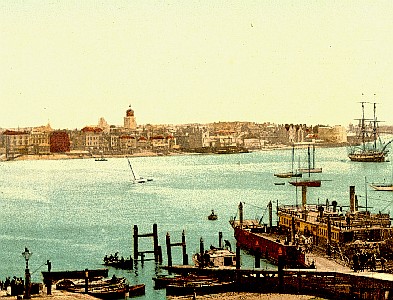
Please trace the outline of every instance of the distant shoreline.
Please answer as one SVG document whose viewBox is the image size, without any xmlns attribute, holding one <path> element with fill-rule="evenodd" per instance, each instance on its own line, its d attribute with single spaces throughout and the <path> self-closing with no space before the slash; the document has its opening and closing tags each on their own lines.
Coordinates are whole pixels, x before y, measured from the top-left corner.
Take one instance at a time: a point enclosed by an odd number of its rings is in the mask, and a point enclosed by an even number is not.
<svg viewBox="0 0 393 300">
<path fill-rule="evenodd" d="M 215 154 L 213 153 L 207 153 L 185 152 L 171 152 L 167 154 L 160 153 L 149 151 L 140 152 L 131 154 L 114 154 L 96 155 L 92 155 L 87 153 L 79 152 L 57 153 L 34 155 L 29 154 L 16 156 L 15 158 L 9 160 L 5 160 L 4 155 L 0 156 L 0 161 L 14 161 L 35 160 L 57 160 L 80 159 L 94 159 L 103 157 L 107 159 L 111 158 L 142 157 L 172 156 L 189 155 L 202 155 Z M 275 145 L 273 146 L 267 147 L 259 149 L 250 149 L 250 152 L 258 152 L 280 150 L 292 149 L 292 145 Z M 327 144 L 317 144 L 317 147 L 322 148 L 327 148 L 344 147 L 349 145 L 346 143 L 331 143 Z M 230 153 L 225 155 L 231 155 Z"/>
</svg>

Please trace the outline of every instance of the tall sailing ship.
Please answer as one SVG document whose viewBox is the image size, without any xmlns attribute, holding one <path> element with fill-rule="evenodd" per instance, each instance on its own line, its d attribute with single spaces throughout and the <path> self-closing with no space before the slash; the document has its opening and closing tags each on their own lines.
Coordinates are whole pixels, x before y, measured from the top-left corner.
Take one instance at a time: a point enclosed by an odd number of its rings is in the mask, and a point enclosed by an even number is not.
<svg viewBox="0 0 393 300">
<path fill-rule="evenodd" d="M 364 162 L 384 162 L 388 153 L 387 147 L 391 141 L 387 143 L 383 143 L 380 138 L 378 134 L 378 123 L 381 122 L 377 120 L 376 113 L 376 103 L 373 103 L 374 113 L 373 119 L 366 119 L 365 117 L 364 104 L 367 102 L 361 102 L 362 108 L 362 117 L 359 121 L 359 129 L 358 138 L 360 145 L 350 147 L 348 155 L 351 161 Z M 369 122 L 369 125 L 366 124 Z"/>
</svg>

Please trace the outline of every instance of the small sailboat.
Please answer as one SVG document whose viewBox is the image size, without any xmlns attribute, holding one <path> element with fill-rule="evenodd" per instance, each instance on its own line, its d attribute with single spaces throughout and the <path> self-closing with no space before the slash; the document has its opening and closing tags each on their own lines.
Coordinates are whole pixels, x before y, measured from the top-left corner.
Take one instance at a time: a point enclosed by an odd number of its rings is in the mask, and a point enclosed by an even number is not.
<svg viewBox="0 0 393 300">
<path fill-rule="evenodd" d="M 137 183 L 145 183 L 149 181 L 150 181 L 154 180 L 150 178 L 145 178 L 141 177 L 138 175 L 137 174 L 133 169 L 130 161 L 129 158 L 127 158 L 129 166 L 131 170 L 132 176 L 132 181 L 134 184 Z"/>
<path fill-rule="evenodd" d="M 313 151 L 312 156 L 312 164 L 306 168 L 300 168 L 297 170 L 301 173 L 320 173 L 322 172 L 322 168 L 320 167 L 316 168 L 315 165 L 315 145 L 316 144 L 312 143 L 312 147 Z M 308 151 L 310 154 L 310 142 L 308 145 Z"/>
<path fill-rule="evenodd" d="M 308 145 L 308 179 L 300 180 L 299 181 L 297 180 L 289 182 L 291 185 L 295 186 L 299 186 L 316 187 L 320 187 L 321 185 L 321 180 L 317 180 L 313 179 L 310 178 L 311 169 L 310 154 L 310 148 Z"/>
<path fill-rule="evenodd" d="M 276 173 L 273 175 L 279 178 L 287 178 L 298 177 L 302 177 L 302 173 L 298 172 L 294 172 L 294 156 L 295 146 L 293 143 L 292 150 L 292 170 L 290 172 Z"/>
</svg>

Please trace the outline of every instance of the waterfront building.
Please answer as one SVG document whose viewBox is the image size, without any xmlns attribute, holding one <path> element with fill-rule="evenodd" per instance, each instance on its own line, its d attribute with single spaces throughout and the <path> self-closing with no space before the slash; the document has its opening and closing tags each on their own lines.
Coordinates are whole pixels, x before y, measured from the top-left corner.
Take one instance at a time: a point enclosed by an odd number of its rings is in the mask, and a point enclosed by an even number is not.
<svg viewBox="0 0 393 300">
<path fill-rule="evenodd" d="M 347 135 L 345 127 L 344 127 L 340 125 L 336 125 L 332 127 L 329 126 L 323 127 L 322 126 L 318 127 L 318 138 L 327 142 L 338 143 L 346 143 L 347 141 Z"/>
<path fill-rule="evenodd" d="M 22 131 L 6 130 L 3 134 L 5 138 L 4 140 L 5 144 L 5 153 L 7 158 L 22 154 L 28 154 L 28 153 L 30 134 L 28 131 Z"/>
<path fill-rule="evenodd" d="M 88 151 L 91 153 L 93 153 L 103 149 L 103 130 L 100 128 L 96 127 L 86 126 L 81 131 L 82 137 L 83 137 L 82 141 L 84 142 L 84 150 Z"/>
<path fill-rule="evenodd" d="M 137 126 L 136 121 L 134 114 L 134 111 L 130 108 L 126 111 L 126 115 L 124 118 L 124 128 L 130 130 L 136 130 Z"/>
<path fill-rule="evenodd" d="M 70 141 L 70 137 L 67 131 L 63 130 L 61 131 L 53 131 L 50 135 L 50 142 L 49 140 L 50 148 L 50 152 L 53 153 L 63 153 L 70 152 L 70 147 L 71 143 Z"/>
</svg>

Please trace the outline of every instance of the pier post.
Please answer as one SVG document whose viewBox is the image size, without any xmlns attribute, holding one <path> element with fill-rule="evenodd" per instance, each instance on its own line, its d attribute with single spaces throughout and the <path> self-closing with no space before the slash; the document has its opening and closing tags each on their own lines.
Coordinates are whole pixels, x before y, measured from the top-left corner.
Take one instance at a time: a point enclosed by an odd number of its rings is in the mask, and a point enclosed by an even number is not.
<svg viewBox="0 0 393 300">
<path fill-rule="evenodd" d="M 172 259 L 171 248 L 170 237 L 169 232 L 167 232 L 166 237 L 166 243 L 167 253 L 168 263 L 168 267 L 171 267 L 172 265 Z"/>
<path fill-rule="evenodd" d="M 134 230 L 132 231 L 134 231 L 133 235 L 134 241 L 134 260 L 138 260 L 138 226 L 136 225 L 134 225 Z"/>
<path fill-rule="evenodd" d="M 269 215 L 269 228 L 271 233 L 272 229 L 272 223 L 273 219 L 272 214 L 273 213 L 272 208 L 272 202 L 270 201 L 268 205 Z"/>
<path fill-rule="evenodd" d="M 219 232 L 219 246 L 218 246 L 221 250 L 222 246 L 222 240 L 223 236 L 222 232 Z"/>
<path fill-rule="evenodd" d="M 159 257 L 158 242 L 158 232 L 157 225 L 155 222 L 153 225 L 153 237 L 154 253 L 155 262 L 157 262 L 159 261 Z"/>
<path fill-rule="evenodd" d="M 200 239 L 200 256 L 201 264 L 200 264 L 203 269 L 204 265 L 204 242 L 202 236 Z"/>
<path fill-rule="evenodd" d="M 332 234 L 331 225 L 331 221 L 330 216 L 328 216 L 327 221 L 327 255 L 330 256 L 331 256 L 331 232 Z"/>
<path fill-rule="evenodd" d="M 355 212 L 355 186 L 350 186 L 350 211 L 351 213 Z"/>
<path fill-rule="evenodd" d="M 183 229 L 182 234 L 182 247 L 183 261 L 183 265 L 188 265 L 188 257 L 186 249 L 186 241 L 185 236 L 185 232 Z"/>
</svg>

